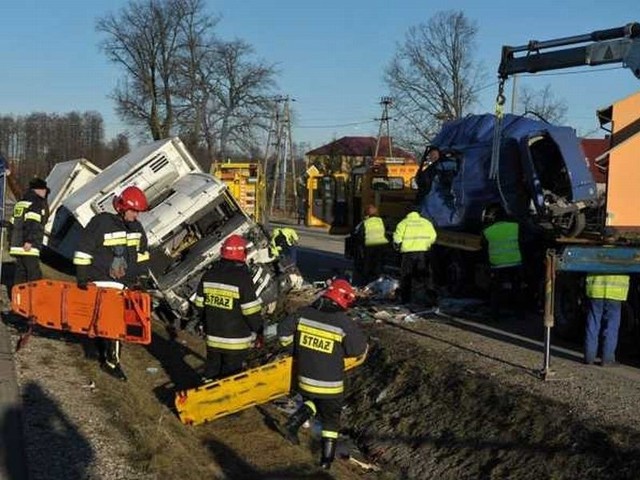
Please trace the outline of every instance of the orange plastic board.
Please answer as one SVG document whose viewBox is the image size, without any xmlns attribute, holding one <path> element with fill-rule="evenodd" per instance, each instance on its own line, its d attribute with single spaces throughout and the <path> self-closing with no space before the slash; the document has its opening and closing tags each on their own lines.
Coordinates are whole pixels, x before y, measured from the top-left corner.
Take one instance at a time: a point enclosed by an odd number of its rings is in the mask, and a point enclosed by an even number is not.
<svg viewBox="0 0 640 480">
<path fill-rule="evenodd" d="M 134 343 L 147 344 L 151 343 L 151 300 L 147 293 L 137 291 L 102 288 L 89 284 L 87 290 L 81 290 L 72 282 L 45 280 L 15 285 L 12 290 L 12 310 L 18 314 L 31 320 L 42 327 L 86 335 L 90 337 L 100 337 Z"/>
</svg>

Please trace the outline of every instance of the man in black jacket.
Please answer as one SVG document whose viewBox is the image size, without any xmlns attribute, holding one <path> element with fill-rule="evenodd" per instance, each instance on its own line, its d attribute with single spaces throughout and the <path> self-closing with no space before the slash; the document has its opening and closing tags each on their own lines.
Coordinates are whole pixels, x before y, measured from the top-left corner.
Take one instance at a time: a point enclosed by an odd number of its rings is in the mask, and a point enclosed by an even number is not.
<svg viewBox="0 0 640 480">
<path fill-rule="evenodd" d="M 195 303 L 199 315 L 203 321 L 206 336 L 207 356 L 202 382 L 209 382 L 241 372 L 250 349 L 256 342 L 260 342 L 263 331 L 261 312 L 262 302 L 257 296 L 250 272 L 246 264 L 248 242 L 240 235 L 231 235 L 223 243 L 221 249 L 221 260 L 217 262 L 203 276 L 197 288 Z"/>
<path fill-rule="evenodd" d="M 306 421 L 317 414 L 322 424 L 322 449 L 320 465 L 325 469 L 329 469 L 335 456 L 344 391 L 344 358 L 359 356 L 367 351 L 367 339 L 357 326 L 345 313 L 355 300 L 355 296 L 352 286 L 345 280 L 337 279 L 332 282 L 315 303 L 294 313 L 278 324 L 278 334 L 281 345 L 292 349 L 297 377 L 294 381 L 296 388 L 306 401 L 288 420 L 284 434 L 291 443 L 298 444 L 297 432 Z"/>
<path fill-rule="evenodd" d="M 11 218 L 12 228 L 10 247 L 10 255 L 16 259 L 14 278 L 14 285 L 41 279 L 42 275 L 40 264 L 40 251 L 42 247 L 44 235 L 44 227 L 50 214 L 47 199 L 49 189 L 45 180 L 38 178 L 33 178 L 29 184 L 29 188 L 21 200 L 16 203 L 14 207 L 13 217 Z"/>
<path fill-rule="evenodd" d="M 102 212 L 94 216 L 86 226 L 80 239 L 74 258 L 78 288 L 87 290 L 87 285 L 90 281 L 100 287 L 119 288 L 139 286 L 140 278 L 146 275 L 149 256 L 147 238 L 143 228 L 137 219 L 139 212 L 149 209 L 145 193 L 136 186 L 126 187 L 119 195 L 114 197 L 113 206 L 117 213 Z M 120 356 L 121 346 L 120 341 L 102 338 L 96 338 L 102 370 L 123 381 L 128 380 L 120 364 Z"/>
</svg>

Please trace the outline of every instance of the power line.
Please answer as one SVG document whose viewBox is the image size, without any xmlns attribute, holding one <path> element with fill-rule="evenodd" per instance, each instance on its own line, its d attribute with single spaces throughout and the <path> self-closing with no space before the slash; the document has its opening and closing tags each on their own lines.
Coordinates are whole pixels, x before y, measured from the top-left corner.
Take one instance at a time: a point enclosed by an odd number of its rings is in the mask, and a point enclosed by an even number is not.
<svg viewBox="0 0 640 480">
<path fill-rule="evenodd" d="M 308 126 L 310 125 L 304 126 L 296 126 L 296 128 L 305 129 L 316 128 L 314 129 L 328 128 L 332 128 L 352 126 L 378 122 L 374 119 L 372 120 L 362 121 L 342 124 L 324 125 Z"/>
</svg>

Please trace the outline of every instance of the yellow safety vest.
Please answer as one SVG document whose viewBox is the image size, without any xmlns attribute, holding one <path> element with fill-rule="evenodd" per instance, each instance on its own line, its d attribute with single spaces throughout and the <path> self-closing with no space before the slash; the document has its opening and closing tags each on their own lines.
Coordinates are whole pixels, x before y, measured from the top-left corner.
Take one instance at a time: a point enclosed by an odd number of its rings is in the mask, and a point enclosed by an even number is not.
<svg viewBox="0 0 640 480">
<path fill-rule="evenodd" d="M 273 229 L 272 238 L 270 245 L 271 255 L 276 257 L 280 255 L 282 249 L 276 245 L 275 240 L 279 234 L 284 235 L 287 245 L 292 246 L 297 243 L 299 238 L 295 230 L 287 227 Z"/>
<path fill-rule="evenodd" d="M 519 228 L 517 223 L 500 221 L 484 229 L 483 234 L 488 243 L 489 259 L 491 266 L 498 268 L 521 265 L 522 259 L 519 244 Z"/>
<path fill-rule="evenodd" d="M 419 252 L 427 252 L 436 239 L 436 232 L 431 222 L 423 217 L 417 212 L 411 212 L 397 226 L 393 236 L 394 243 L 401 245 L 400 253 Z"/>
<path fill-rule="evenodd" d="M 621 301 L 626 301 L 629 288 L 629 276 L 625 275 L 613 275 L 589 274 L 586 278 L 586 293 L 588 297 L 596 299 L 605 299 Z"/>
<path fill-rule="evenodd" d="M 376 216 L 372 216 L 364 220 L 364 227 L 365 247 L 385 245 L 389 243 L 385 234 L 385 227 L 382 219 Z"/>
</svg>

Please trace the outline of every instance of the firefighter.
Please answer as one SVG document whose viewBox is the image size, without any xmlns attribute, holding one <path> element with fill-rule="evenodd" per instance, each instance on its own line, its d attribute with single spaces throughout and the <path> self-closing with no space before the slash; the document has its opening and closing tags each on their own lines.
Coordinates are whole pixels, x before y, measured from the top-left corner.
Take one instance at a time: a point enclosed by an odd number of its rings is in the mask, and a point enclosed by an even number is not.
<svg viewBox="0 0 640 480">
<path fill-rule="evenodd" d="M 11 220 L 12 228 L 10 248 L 10 253 L 15 259 L 14 285 L 41 279 L 42 275 L 40 264 L 40 250 L 43 244 L 44 230 L 49 214 L 49 208 L 47 200 L 49 189 L 45 180 L 38 178 L 33 178 L 29 183 L 29 188 L 25 193 L 22 199 L 15 204 Z"/>
<path fill-rule="evenodd" d="M 86 290 L 89 281 L 100 287 L 123 289 L 128 288 L 139 288 L 146 277 L 149 257 L 147 236 L 138 219 L 139 212 L 148 210 L 147 199 L 143 191 L 135 186 L 130 186 L 114 197 L 113 204 L 116 213 L 102 212 L 94 216 L 86 226 L 79 241 L 79 245 L 74 255 L 78 288 Z M 127 377 L 120 365 L 121 341 L 97 337 L 96 342 L 102 370 L 119 380 L 126 381 Z"/>
<path fill-rule="evenodd" d="M 369 204 L 366 209 L 366 218 L 356 227 L 355 234 L 363 246 L 362 265 L 362 273 L 366 284 L 378 278 L 382 271 L 385 250 L 389 242 L 386 235 L 385 225 L 381 217 L 378 216 L 378 210 L 375 205 Z"/>
<path fill-rule="evenodd" d="M 416 280 L 426 286 L 429 266 L 428 252 L 436 239 L 436 232 L 431 221 L 421 216 L 417 208 L 408 214 L 396 227 L 393 237 L 394 246 L 401 254 L 401 271 L 400 286 L 402 303 L 407 304 L 411 302 L 413 283 Z"/>
<path fill-rule="evenodd" d="M 293 444 L 299 443 L 297 434 L 301 426 L 309 419 L 317 415 L 322 425 L 322 448 L 320 464 L 325 469 L 329 469 L 335 456 L 344 391 L 344 357 L 354 357 L 365 353 L 367 348 L 367 340 L 355 323 L 345 313 L 355 300 L 355 292 L 347 280 L 337 279 L 330 284 L 313 304 L 300 310 L 285 318 L 277 327 L 280 344 L 292 350 L 297 377 L 295 381 L 295 387 L 305 400 L 302 406 L 289 417 L 282 433 Z"/>
<path fill-rule="evenodd" d="M 493 317 L 499 316 L 505 286 L 509 286 L 512 294 L 512 300 L 519 313 L 521 309 L 522 256 L 520 246 L 520 229 L 518 223 L 507 218 L 507 214 L 501 206 L 487 208 L 484 218 L 485 227 L 482 233 L 487 250 L 490 269 L 490 304 Z"/>
<path fill-rule="evenodd" d="M 261 315 L 261 300 L 257 296 L 250 272 L 246 264 L 248 242 L 243 237 L 234 234 L 225 239 L 221 247 L 221 260 L 217 262 L 203 276 L 198 286 L 195 301 L 195 305 L 203 322 L 206 339 L 207 356 L 202 381 L 206 383 L 240 372 L 251 347 L 261 343 L 263 326 Z"/>
<path fill-rule="evenodd" d="M 602 360 L 601 365 L 604 367 L 617 365 L 615 353 L 617 346 L 622 304 L 627 298 L 629 289 L 630 277 L 625 275 L 588 274 L 586 278 L 586 294 L 588 298 L 588 311 L 585 332 L 584 364 L 593 364 L 597 355 L 599 340 L 602 331 Z"/>
<path fill-rule="evenodd" d="M 293 228 L 285 227 L 278 227 L 272 231 L 270 247 L 271 254 L 274 258 L 278 258 L 282 261 L 284 261 L 285 266 L 291 265 L 295 265 L 297 261 L 297 246 L 299 239 L 297 232 Z"/>
</svg>

